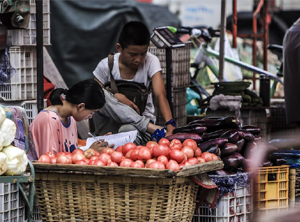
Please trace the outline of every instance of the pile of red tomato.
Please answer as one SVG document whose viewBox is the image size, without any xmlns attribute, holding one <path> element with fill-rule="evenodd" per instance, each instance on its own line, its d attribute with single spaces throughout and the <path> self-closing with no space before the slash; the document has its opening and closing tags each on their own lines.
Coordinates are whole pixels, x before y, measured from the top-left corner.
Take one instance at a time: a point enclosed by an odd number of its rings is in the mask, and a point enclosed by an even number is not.
<svg viewBox="0 0 300 222">
<path fill-rule="evenodd" d="M 62 152 L 55 154 L 51 152 L 40 156 L 37 162 L 46 163 L 71 164 L 87 165 L 108 166 L 130 167 L 139 168 L 169 169 L 177 171 L 184 166 L 194 165 L 220 159 L 214 154 L 206 152 L 202 153 L 196 142 L 192 139 L 187 139 L 182 142 L 176 138 L 171 141 L 163 137 L 159 142 L 150 141 L 144 146 L 137 146 L 133 143 L 126 143 L 125 145 L 117 147 L 116 150 L 109 148 L 105 148 L 99 153 L 98 151 L 91 149 L 84 151 L 80 149 L 76 149 L 72 153 L 66 152 Z"/>
</svg>

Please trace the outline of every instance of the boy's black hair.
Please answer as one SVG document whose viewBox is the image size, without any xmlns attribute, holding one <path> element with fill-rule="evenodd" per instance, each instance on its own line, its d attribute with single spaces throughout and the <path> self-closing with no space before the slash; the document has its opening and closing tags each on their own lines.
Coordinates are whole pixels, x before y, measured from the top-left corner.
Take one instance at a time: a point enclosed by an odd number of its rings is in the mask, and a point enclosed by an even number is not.
<svg viewBox="0 0 300 222">
<path fill-rule="evenodd" d="M 58 88 L 53 91 L 52 92 L 50 96 L 50 101 L 52 105 L 61 105 L 63 104 L 61 100 L 61 94 L 65 94 L 66 98 L 65 99 L 69 102 L 73 104 L 76 104 L 85 103 L 85 108 L 90 110 L 95 109 L 99 109 L 103 107 L 105 103 L 105 96 L 102 87 L 93 79 L 88 79 L 77 83 L 70 88 L 69 90 L 61 88 Z"/>
<path fill-rule="evenodd" d="M 139 21 L 131 21 L 124 25 L 124 26 L 121 31 L 119 38 L 119 43 L 123 49 L 127 48 L 130 45 L 136 45 L 140 46 L 149 45 L 150 41 L 150 33 L 146 25 L 143 23 Z"/>
</svg>

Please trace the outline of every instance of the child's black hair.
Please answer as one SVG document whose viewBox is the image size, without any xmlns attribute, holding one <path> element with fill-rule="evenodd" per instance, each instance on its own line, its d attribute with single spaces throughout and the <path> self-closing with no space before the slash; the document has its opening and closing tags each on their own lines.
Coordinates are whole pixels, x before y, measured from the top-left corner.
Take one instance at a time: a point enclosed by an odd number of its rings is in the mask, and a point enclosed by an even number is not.
<svg viewBox="0 0 300 222">
<path fill-rule="evenodd" d="M 139 45 L 137 46 L 149 45 L 150 41 L 150 33 L 146 25 L 143 23 L 139 21 L 131 21 L 127 23 L 126 23 L 122 29 L 119 38 L 119 43 L 123 49 L 127 48 L 130 45 Z"/>
<path fill-rule="evenodd" d="M 66 97 L 65 100 L 73 104 L 76 104 L 85 103 L 85 108 L 90 110 L 95 109 L 99 109 L 103 107 L 105 103 L 105 96 L 102 87 L 93 79 L 88 79 L 79 82 L 74 85 L 68 90 L 66 89 L 58 88 L 53 91 L 52 92 L 50 96 L 50 101 L 52 105 L 61 105 L 63 104 L 61 100 L 61 94 L 65 94 Z"/>
</svg>

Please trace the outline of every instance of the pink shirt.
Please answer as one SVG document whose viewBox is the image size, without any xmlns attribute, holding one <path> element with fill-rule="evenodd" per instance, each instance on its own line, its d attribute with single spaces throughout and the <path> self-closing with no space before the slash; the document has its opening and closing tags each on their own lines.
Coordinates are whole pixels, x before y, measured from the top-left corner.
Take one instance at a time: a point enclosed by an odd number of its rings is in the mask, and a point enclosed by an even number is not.
<svg viewBox="0 0 300 222">
<path fill-rule="evenodd" d="M 64 125 L 57 113 L 53 111 L 42 110 L 36 117 L 30 126 L 30 130 L 31 130 L 34 143 L 36 151 L 38 157 L 41 155 L 46 153 L 50 151 L 55 153 L 62 152 L 71 152 L 78 147 L 78 141 L 76 121 L 73 117 L 69 117 L 69 125 Z"/>
</svg>

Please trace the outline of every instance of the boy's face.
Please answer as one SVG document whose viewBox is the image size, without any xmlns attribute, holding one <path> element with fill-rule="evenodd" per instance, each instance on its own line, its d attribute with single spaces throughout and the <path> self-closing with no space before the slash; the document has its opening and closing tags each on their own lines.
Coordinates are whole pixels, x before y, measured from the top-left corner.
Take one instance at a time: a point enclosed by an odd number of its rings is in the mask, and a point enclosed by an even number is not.
<svg viewBox="0 0 300 222">
<path fill-rule="evenodd" d="M 116 48 L 120 54 L 121 62 L 128 67 L 134 69 L 136 69 L 143 63 L 147 53 L 148 49 L 148 45 L 139 46 L 137 45 L 130 45 L 126 48 L 123 49 L 120 44 L 117 44 Z"/>
</svg>

